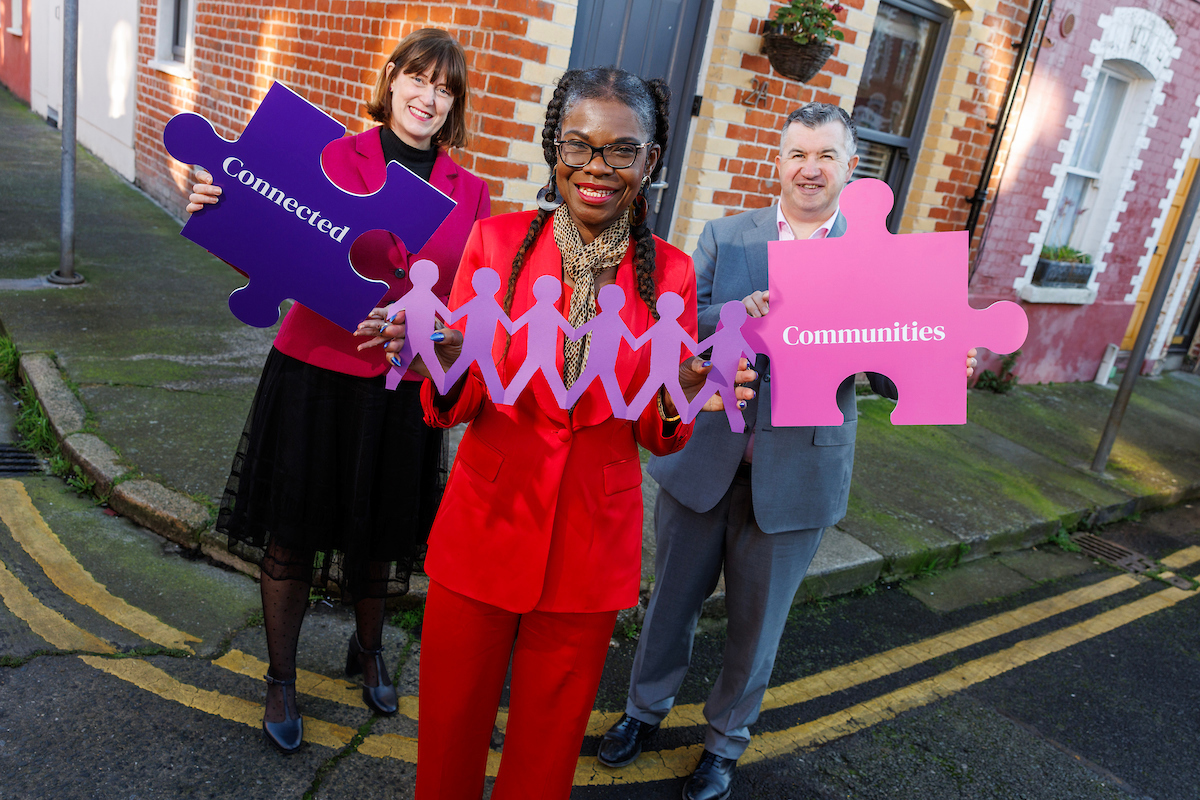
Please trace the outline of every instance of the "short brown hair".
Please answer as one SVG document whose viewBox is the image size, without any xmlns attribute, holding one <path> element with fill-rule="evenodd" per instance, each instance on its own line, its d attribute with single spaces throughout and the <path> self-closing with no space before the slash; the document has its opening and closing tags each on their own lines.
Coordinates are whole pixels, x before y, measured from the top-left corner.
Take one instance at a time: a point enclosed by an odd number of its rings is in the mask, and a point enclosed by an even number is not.
<svg viewBox="0 0 1200 800">
<path fill-rule="evenodd" d="M 469 88 L 465 55 L 459 42 L 446 31 L 434 28 L 424 28 L 413 32 L 400 41 L 380 70 L 371 100 L 367 105 L 368 115 L 377 122 L 388 124 L 391 118 L 391 100 L 390 79 L 397 74 L 420 74 L 432 69 L 435 80 L 443 80 L 454 99 L 445 123 L 432 137 L 433 147 L 464 147 L 467 143 L 466 117 L 469 95 Z M 388 65 L 395 65 L 390 75 Z"/>
</svg>

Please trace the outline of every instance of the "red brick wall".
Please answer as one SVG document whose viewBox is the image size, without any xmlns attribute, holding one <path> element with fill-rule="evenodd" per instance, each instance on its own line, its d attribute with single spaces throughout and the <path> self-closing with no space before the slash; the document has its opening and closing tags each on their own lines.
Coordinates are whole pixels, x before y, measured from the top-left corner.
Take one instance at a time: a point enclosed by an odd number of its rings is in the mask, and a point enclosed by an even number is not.
<svg viewBox="0 0 1200 800">
<path fill-rule="evenodd" d="M 845 77 L 852 67 L 841 57 L 844 46 L 868 47 L 870 30 L 856 31 L 842 23 L 844 43 L 833 42 L 836 49 L 819 74 L 805 84 L 782 77 L 772 69 L 765 54 L 743 53 L 741 67 L 754 73 L 760 86 L 765 80 L 769 99 L 750 110 L 743 125 L 729 125 L 728 137 L 740 141 L 737 156 L 720 160 L 720 169 L 734 174 L 730 190 L 714 192 L 713 202 L 724 206 L 726 215 L 772 204 L 779 193 L 773 165 L 780 129 L 788 113 L 806 102 L 817 101 L 841 105 L 850 111 L 855 96 L 840 94 L 830 88 L 835 76 Z M 974 194 L 993 134 L 987 124 L 997 119 L 1017 52 L 1010 42 L 1019 41 L 1027 19 L 1030 0 L 1017 0 L 999 5 L 998 13 L 985 15 L 983 23 L 990 31 L 987 39 L 972 43 L 973 51 L 985 60 L 982 69 L 969 75 L 970 99 L 957 99 L 952 108 L 966 116 L 965 124 L 957 127 L 951 137 L 955 140 L 954 152 L 944 153 L 944 163 L 952 169 L 950 177 L 939 182 L 936 190 L 943 195 L 934 208 L 906 208 L 907 214 L 920 213 L 935 219 L 935 230 L 962 230 L 965 226 L 970 204 L 964 199 Z M 760 36 L 766 21 L 762 19 L 754 19 L 749 32 Z M 861 11 L 864 6 L 863 0 L 841 0 L 843 6 Z M 751 94 L 749 89 L 739 89 L 732 102 L 740 103 Z M 987 206 L 977 228 L 981 231 L 986 219 Z M 844 10 L 839 17 L 844 23 L 848 15 Z M 770 17 L 780 5 L 772 3 Z M 912 220 L 901 226 L 908 230 Z"/>
<path fill-rule="evenodd" d="M 727 137 L 739 141 L 737 157 L 721 158 L 719 170 L 733 175 L 730 190 L 713 192 L 712 202 L 722 206 L 726 215 L 767 206 L 775 202 L 779 193 L 778 180 L 775 174 L 774 158 L 778 151 L 780 130 L 787 115 L 800 106 L 813 101 L 840 104 L 842 97 L 830 91 L 833 75 L 846 76 L 848 64 L 840 58 L 843 44 L 829 40 L 835 47 L 832 55 L 818 74 L 807 83 L 801 83 L 781 76 L 772 69 L 766 55 L 756 52 L 743 53 L 740 67 L 753 73 L 760 87 L 765 83 L 767 99 L 747 111 L 745 124 L 729 125 Z M 843 24 L 838 27 L 843 32 L 845 45 L 852 45 L 870 35 L 853 30 Z M 748 32 L 760 37 L 767 20 L 754 18 Z M 751 94 L 750 88 L 738 89 L 732 102 L 740 104 Z M 863 10 L 864 0 L 839 0 L 844 7 Z M 769 17 L 773 18 L 780 4 L 772 3 Z M 844 24 L 847 14 L 844 10 L 838 17 Z"/>
<path fill-rule="evenodd" d="M 1010 85 L 1029 17 L 1032 0 L 999 3 L 995 13 L 984 14 L 983 25 L 989 31 L 986 40 L 975 43 L 974 52 L 984 63 L 979 70 L 970 72 L 966 82 L 971 88 L 971 98 L 959 98 L 955 109 L 966 116 L 966 122 L 951 136 L 957 143 L 955 152 L 945 152 L 942 163 L 951 168 L 950 177 L 938 183 L 937 190 L 945 193 L 941 206 L 930 210 L 929 215 L 936 219 L 934 230 L 963 230 L 968 222 L 971 204 L 968 199 L 975 195 L 995 133 L 995 127 L 1003 110 L 1004 99 Z M 971 250 L 974 257 L 988 217 L 1004 165 L 1002 157 L 1011 143 L 1014 124 L 1005 130 L 988 185 L 988 193 L 976 224 Z M 1019 115 L 1024 94 L 1021 90 L 1009 118 L 1014 121 Z M 1034 63 L 1032 57 L 1027 61 L 1024 74 L 1027 81 Z M 1038 39 L 1033 39 L 1035 53 Z"/>
<path fill-rule="evenodd" d="M 30 71 L 31 67 L 30 54 L 30 0 L 0 0 L 0 82 L 16 96 L 27 103 L 30 99 Z M 14 2 L 21 4 L 22 10 L 21 18 L 23 34 L 17 37 L 7 31 L 12 26 Z"/>
<path fill-rule="evenodd" d="M 345 124 L 352 134 L 373 125 L 363 110 L 381 65 L 400 38 L 419 27 L 441 27 L 455 34 L 466 50 L 473 94 L 468 119 L 471 141 L 467 148 L 455 153 L 455 160 L 490 183 L 494 212 L 517 210 L 521 204 L 506 198 L 506 181 L 528 178 L 529 166 L 508 162 L 509 143 L 534 141 L 535 126 L 513 122 L 517 100 L 540 102 L 543 88 L 519 80 L 524 62 L 544 63 L 547 48 L 522 38 L 531 17 L 551 19 L 555 4 L 538 0 L 466 0 L 401 4 L 360 0 L 291 0 L 284 7 L 269 0 L 214 2 L 198 0 L 194 28 L 194 78 L 188 81 L 153 69 L 158 2 L 142 0 L 138 60 L 137 183 L 170 208 L 181 210 L 192 178 L 163 150 L 161 136 L 166 121 L 180 111 L 194 111 L 210 119 L 219 134 L 233 139 L 243 128 L 273 80 L 282 81 Z"/>
</svg>

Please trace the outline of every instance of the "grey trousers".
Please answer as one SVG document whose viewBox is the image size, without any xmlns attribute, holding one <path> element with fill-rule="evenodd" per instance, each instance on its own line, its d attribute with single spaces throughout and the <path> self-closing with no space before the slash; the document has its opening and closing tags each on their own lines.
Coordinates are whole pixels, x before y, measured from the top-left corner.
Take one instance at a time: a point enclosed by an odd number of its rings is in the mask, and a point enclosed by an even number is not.
<svg viewBox="0 0 1200 800">
<path fill-rule="evenodd" d="M 708 726 L 704 748 L 719 756 L 738 759 L 749 744 L 749 727 L 757 720 L 787 617 L 796 593 L 822 538 L 822 528 L 766 534 L 755 523 L 749 481 L 738 478 L 713 510 L 700 514 L 682 505 L 665 490 L 660 491 L 655 509 L 657 551 L 655 583 L 632 669 L 626 713 L 646 723 L 658 724 L 668 715 L 688 668 L 702 602 L 712 593 L 724 568 L 728 622 L 722 669 L 703 709 Z"/>
</svg>

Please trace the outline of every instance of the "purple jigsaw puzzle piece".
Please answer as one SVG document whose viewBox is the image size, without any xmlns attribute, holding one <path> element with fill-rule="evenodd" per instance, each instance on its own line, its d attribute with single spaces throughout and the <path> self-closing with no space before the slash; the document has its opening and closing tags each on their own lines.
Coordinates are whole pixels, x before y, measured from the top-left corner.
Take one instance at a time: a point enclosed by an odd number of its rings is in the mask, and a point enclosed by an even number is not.
<svg viewBox="0 0 1200 800">
<path fill-rule="evenodd" d="M 178 114 L 164 129 L 165 148 L 179 161 L 205 167 L 223 191 L 220 203 L 191 215 L 181 234 L 250 276 L 248 284 L 230 294 L 229 308 L 243 323 L 266 328 L 278 320 L 280 302 L 289 297 L 351 332 L 388 290 L 385 282 L 366 279 L 355 270 L 350 259 L 351 246 L 362 233 L 379 228 L 396 234 L 410 252 L 418 252 L 453 209 L 455 202 L 399 164 L 388 163 L 386 184 L 372 195 L 357 195 L 344 191 L 329 180 L 320 164 L 322 149 L 345 134 L 344 126 L 279 82 L 274 83 L 240 137 L 232 142 L 220 137 L 206 119 L 193 113 Z"/>
<path fill-rule="evenodd" d="M 965 355 L 971 347 L 983 346 L 997 353 L 1011 353 L 1021 346 L 1029 329 L 1025 312 L 1018 304 L 1002 300 L 983 310 L 967 304 L 968 236 L 965 231 L 895 235 L 886 230 L 885 220 L 893 205 L 893 193 L 883 181 L 864 179 L 851 183 L 842 194 L 841 209 L 849 224 L 845 237 L 769 243 L 770 312 L 763 317 L 748 319 L 742 329 L 749 346 L 771 357 L 771 424 L 782 426 L 839 425 L 844 421 L 836 402 L 836 389 L 846 377 L 862 370 L 888 376 L 898 387 L 898 402 L 890 420 L 896 425 L 966 423 Z"/>
</svg>

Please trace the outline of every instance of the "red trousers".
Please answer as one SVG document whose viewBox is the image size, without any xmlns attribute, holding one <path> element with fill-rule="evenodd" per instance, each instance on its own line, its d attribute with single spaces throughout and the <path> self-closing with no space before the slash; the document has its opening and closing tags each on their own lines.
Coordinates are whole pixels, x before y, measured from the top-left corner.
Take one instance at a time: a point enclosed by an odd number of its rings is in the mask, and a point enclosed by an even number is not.
<svg viewBox="0 0 1200 800">
<path fill-rule="evenodd" d="M 465 597 L 431 581 L 425 608 L 421 642 L 416 800 L 479 800 L 482 795 L 492 733 L 510 657 L 512 664 L 509 713 L 500 766 L 491 796 L 493 800 L 565 800 L 569 797 L 583 737 L 596 696 L 617 612 L 579 613 L 530 612 L 520 615 Z"/>
</svg>

